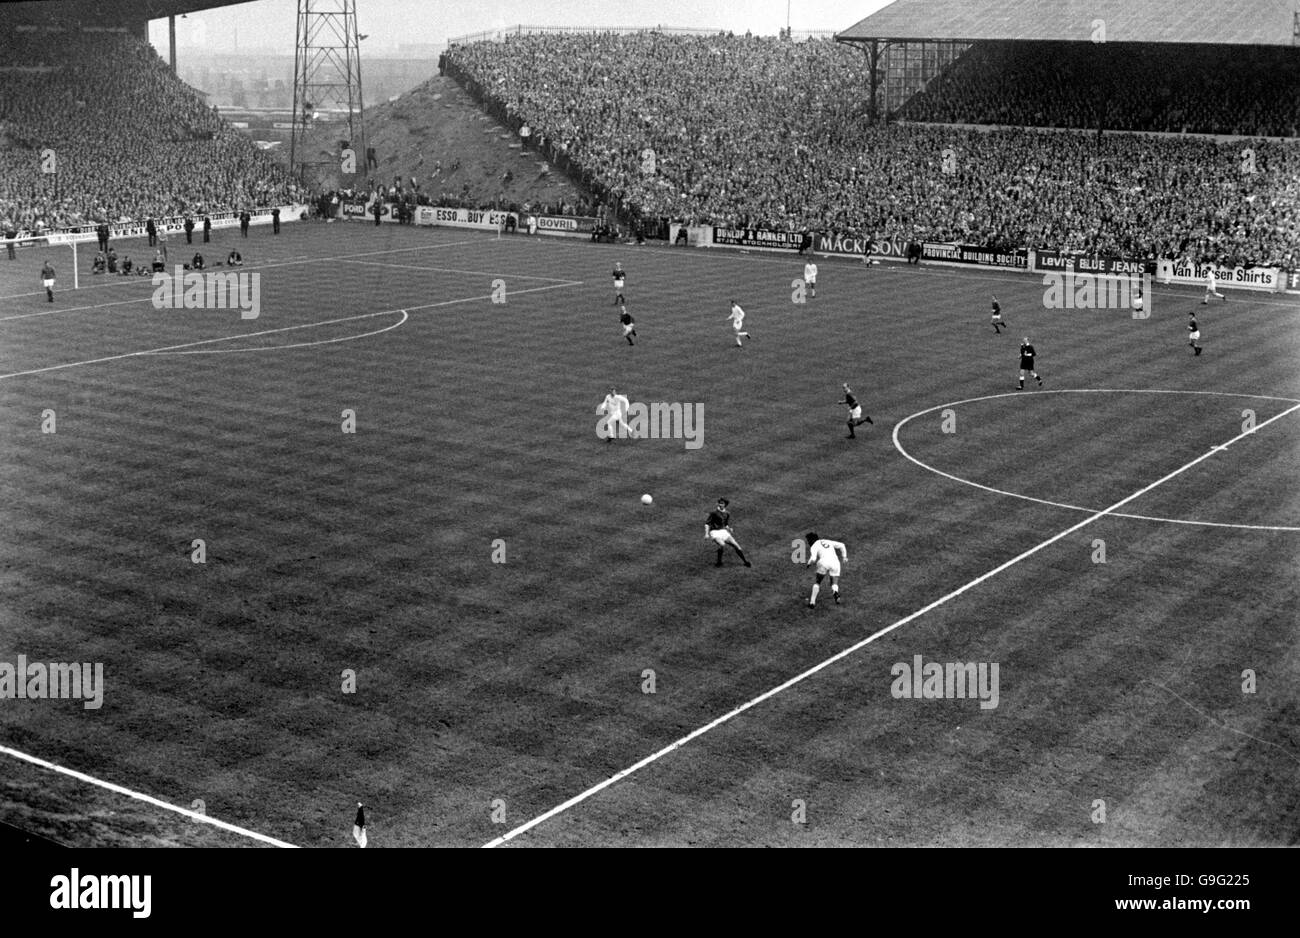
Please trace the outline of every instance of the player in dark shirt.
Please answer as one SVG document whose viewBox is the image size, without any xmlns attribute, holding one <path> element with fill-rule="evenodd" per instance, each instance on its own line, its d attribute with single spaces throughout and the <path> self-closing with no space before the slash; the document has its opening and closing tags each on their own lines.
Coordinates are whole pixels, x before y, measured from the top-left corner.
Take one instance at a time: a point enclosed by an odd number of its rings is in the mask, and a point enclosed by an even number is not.
<svg viewBox="0 0 1300 938">
<path fill-rule="evenodd" d="M 837 403 L 848 406 L 849 414 L 847 422 L 848 428 L 848 438 L 855 438 L 854 428 L 864 423 L 874 423 L 869 416 L 864 416 L 860 405 L 848 384 L 844 382 L 842 386 L 846 397 Z"/>
<path fill-rule="evenodd" d="M 616 296 L 614 305 L 621 305 L 625 303 L 625 298 L 623 292 L 625 281 L 625 273 L 620 262 L 616 262 L 612 274 Z"/>
<path fill-rule="evenodd" d="M 714 510 L 710 512 L 706 520 L 706 540 L 712 541 L 716 547 L 716 561 L 715 566 L 721 566 L 725 546 L 731 546 L 747 568 L 752 566 L 732 534 L 730 516 L 728 509 L 729 501 L 725 498 L 720 498 Z"/>
<path fill-rule="evenodd" d="M 1192 349 L 1194 355 L 1198 356 L 1202 353 L 1202 349 L 1199 344 L 1200 334 L 1198 323 L 1193 312 L 1189 312 L 1189 322 L 1188 326 L 1189 340 L 1188 344 Z"/>
<path fill-rule="evenodd" d="M 55 270 L 47 259 L 41 271 L 41 277 L 42 285 L 46 291 L 48 301 L 52 303 L 54 301 L 53 288 L 55 284 Z"/>
<path fill-rule="evenodd" d="M 1000 335 L 1000 328 L 1005 325 L 1002 318 L 1001 311 L 999 303 L 994 295 L 992 299 L 991 314 L 991 322 L 996 333 Z"/>
<path fill-rule="evenodd" d="M 1019 377 L 1017 390 L 1023 389 L 1026 372 L 1037 380 L 1037 384 L 1041 387 L 1043 383 L 1041 378 L 1034 369 L 1035 361 L 1035 350 L 1028 337 L 1023 337 L 1019 352 L 1020 356 Z"/>
<path fill-rule="evenodd" d="M 623 335 L 627 340 L 629 345 L 634 345 L 633 337 L 637 335 L 634 319 L 631 314 L 627 311 L 625 305 L 621 309 L 620 321 L 623 326 Z"/>
</svg>

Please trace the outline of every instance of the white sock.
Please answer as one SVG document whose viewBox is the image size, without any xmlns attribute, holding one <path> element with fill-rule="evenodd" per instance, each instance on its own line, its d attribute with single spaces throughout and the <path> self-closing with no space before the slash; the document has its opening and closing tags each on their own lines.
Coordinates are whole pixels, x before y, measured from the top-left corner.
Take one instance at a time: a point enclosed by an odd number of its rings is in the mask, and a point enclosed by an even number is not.
<svg viewBox="0 0 1300 938">
<path fill-rule="evenodd" d="M 810 603 L 815 603 L 820 589 L 820 584 L 813 584 L 811 596 Z"/>
</svg>

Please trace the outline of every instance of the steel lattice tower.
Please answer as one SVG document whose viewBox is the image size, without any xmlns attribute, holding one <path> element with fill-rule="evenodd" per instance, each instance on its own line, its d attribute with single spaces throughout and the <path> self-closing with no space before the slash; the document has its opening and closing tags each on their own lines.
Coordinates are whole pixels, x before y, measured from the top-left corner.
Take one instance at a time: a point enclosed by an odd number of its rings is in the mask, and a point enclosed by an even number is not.
<svg viewBox="0 0 1300 938">
<path fill-rule="evenodd" d="M 308 186 L 338 179 L 342 185 L 364 176 L 366 163 L 360 53 L 355 0 L 298 0 L 297 12 L 293 114 L 290 156 L 291 167 Z M 345 141 L 355 151 L 357 177 L 340 176 L 341 145 Z"/>
</svg>

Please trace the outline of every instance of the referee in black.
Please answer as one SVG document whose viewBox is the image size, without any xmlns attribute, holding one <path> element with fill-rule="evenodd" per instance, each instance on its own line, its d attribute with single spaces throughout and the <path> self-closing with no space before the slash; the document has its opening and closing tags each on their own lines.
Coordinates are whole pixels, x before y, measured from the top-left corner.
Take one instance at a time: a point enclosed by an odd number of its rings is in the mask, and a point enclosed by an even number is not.
<svg viewBox="0 0 1300 938">
<path fill-rule="evenodd" d="M 1018 384 L 1017 390 L 1023 390 L 1026 372 L 1034 378 L 1040 388 L 1043 384 L 1042 380 L 1035 370 L 1035 350 L 1028 337 L 1023 337 L 1019 351 L 1020 357 Z"/>
</svg>

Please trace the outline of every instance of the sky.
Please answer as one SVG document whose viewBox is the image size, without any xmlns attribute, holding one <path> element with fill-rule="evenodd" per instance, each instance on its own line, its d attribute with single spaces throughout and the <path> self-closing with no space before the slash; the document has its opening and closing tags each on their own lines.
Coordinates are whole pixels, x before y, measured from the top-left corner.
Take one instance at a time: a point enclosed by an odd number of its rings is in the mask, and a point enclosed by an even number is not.
<svg viewBox="0 0 1300 938">
<path fill-rule="evenodd" d="M 356 0 L 359 33 L 367 36 L 361 51 L 393 53 L 400 44 L 444 45 L 448 38 L 520 24 L 569 27 L 674 27 L 713 28 L 771 36 L 788 23 L 795 30 L 842 30 L 888 4 L 893 0 L 618 0 L 478 0 L 447 3 L 436 0 Z M 224 53 L 239 51 L 273 51 L 292 56 L 294 44 L 296 0 L 258 0 L 194 14 L 177 21 L 177 47 Z M 151 22 L 150 39 L 165 58 L 167 54 L 167 20 Z M 319 9 L 338 9 L 338 0 L 317 0 Z"/>
</svg>

